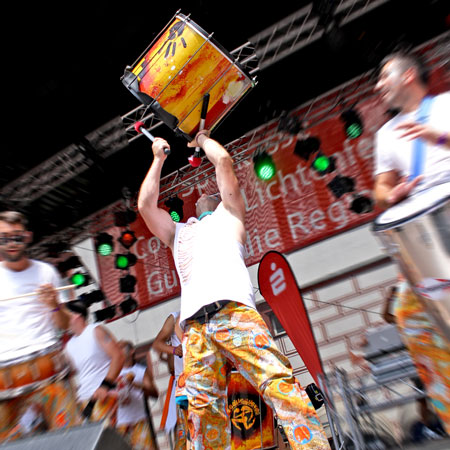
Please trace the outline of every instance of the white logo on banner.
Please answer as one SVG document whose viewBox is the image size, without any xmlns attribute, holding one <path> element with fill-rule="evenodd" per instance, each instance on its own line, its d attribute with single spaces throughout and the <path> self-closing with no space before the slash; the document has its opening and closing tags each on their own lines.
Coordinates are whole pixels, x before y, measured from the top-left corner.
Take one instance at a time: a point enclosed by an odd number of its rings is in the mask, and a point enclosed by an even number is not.
<svg viewBox="0 0 450 450">
<path fill-rule="evenodd" d="M 270 276 L 269 280 L 270 280 L 272 290 L 274 295 L 276 296 L 285 290 L 287 286 L 283 270 L 281 268 L 277 270 L 277 267 L 275 263 L 271 263 L 271 269 L 274 273 Z"/>
</svg>

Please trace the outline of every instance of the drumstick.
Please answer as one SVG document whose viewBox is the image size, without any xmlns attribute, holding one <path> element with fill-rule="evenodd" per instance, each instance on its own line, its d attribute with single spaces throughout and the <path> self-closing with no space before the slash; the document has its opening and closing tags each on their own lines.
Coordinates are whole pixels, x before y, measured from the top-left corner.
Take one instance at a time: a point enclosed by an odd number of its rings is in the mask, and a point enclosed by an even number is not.
<svg viewBox="0 0 450 450">
<path fill-rule="evenodd" d="M 26 297 L 38 295 L 38 292 L 32 292 L 28 293 L 20 295 L 13 297 L 0 299 L 0 302 L 12 300 Z M 56 288 L 54 290 L 60 292 L 58 291 L 62 291 L 74 288 L 77 285 L 73 284 L 71 285 L 69 285 Z"/>
<path fill-rule="evenodd" d="M 139 134 L 143 134 L 152 142 L 154 142 L 155 138 L 145 127 L 145 123 L 139 121 L 134 124 L 135 131 L 136 130 Z M 163 149 L 165 154 L 168 155 L 170 154 L 170 150 L 168 147 L 164 147 L 164 149 Z"/>
<path fill-rule="evenodd" d="M 203 130 L 205 126 L 205 123 L 208 107 L 210 95 L 209 93 L 206 93 L 203 98 L 202 108 L 201 113 L 201 117 L 199 125 L 199 131 Z M 188 159 L 192 167 L 199 167 L 201 163 L 200 155 L 201 149 L 200 147 L 196 147 L 194 151 L 194 154 L 190 157 Z"/>
</svg>

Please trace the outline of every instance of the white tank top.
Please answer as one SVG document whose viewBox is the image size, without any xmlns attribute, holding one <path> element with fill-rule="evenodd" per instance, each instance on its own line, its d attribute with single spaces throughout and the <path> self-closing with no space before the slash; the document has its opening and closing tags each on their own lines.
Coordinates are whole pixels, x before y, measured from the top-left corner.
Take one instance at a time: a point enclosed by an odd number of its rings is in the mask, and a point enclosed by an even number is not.
<svg viewBox="0 0 450 450">
<path fill-rule="evenodd" d="M 183 369 L 183 357 L 179 357 L 176 355 L 174 355 L 174 373 L 175 379 L 178 379 L 178 376 L 182 373 Z M 174 331 L 170 338 L 171 340 L 171 344 L 173 347 L 177 347 L 182 344 L 179 339 L 177 335 Z M 180 312 L 174 312 L 170 314 L 174 317 L 175 324 L 180 314 Z"/>
<path fill-rule="evenodd" d="M 94 331 L 98 324 L 89 324 L 79 336 L 73 336 L 68 342 L 66 346 L 66 350 L 77 372 L 78 378 L 78 387 L 77 398 L 81 401 L 90 399 L 105 377 L 108 371 L 111 361 L 110 357 L 105 353 L 98 343 Z"/>
<path fill-rule="evenodd" d="M 255 309 L 254 291 L 244 259 L 244 246 L 237 240 L 234 231 L 236 227 L 236 218 L 220 203 L 216 210 L 211 214 L 206 216 L 200 221 L 191 217 L 186 224 L 176 224 L 176 231 L 174 243 L 174 258 L 181 285 L 181 313 L 180 326 L 184 328 L 184 321 L 204 306 L 219 300 L 227 300 L 236 301 Z"/>
</svg>

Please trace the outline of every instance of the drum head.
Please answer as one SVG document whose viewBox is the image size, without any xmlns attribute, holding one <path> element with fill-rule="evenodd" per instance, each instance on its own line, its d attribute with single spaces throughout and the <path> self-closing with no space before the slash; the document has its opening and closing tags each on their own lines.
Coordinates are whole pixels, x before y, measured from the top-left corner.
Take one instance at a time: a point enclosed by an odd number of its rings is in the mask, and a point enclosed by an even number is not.
<svg viewBox="0 0 450 450">
<path fill-rule="evenodd" d="M 412 196 L 393 206 L 377 217 L 374 222 L 373 227 L 374 231 L 382 231 L 402 225 L 423 215 L 429 213 L 438 208 L 450 200 L 450 183 L 444 183 L 419 192 Z"/>
</svg>

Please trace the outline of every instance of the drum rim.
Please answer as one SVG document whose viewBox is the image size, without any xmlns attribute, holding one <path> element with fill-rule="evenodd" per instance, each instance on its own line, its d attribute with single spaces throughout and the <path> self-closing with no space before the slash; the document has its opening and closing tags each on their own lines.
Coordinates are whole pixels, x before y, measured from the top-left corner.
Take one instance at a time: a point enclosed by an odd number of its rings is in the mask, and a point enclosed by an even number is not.
<svg viewBox="0 0 450 450">
<path fill-rule="evenodd" d="M 385 231 L 390 229 L 395 228 L 401 225 L 405 225 L 411 221 L 421 216 L 432 212 L 442 206 L 447 202 L 450 201 L 450 195 L 444 197 L 440 199 L 435 203 L 434 203 L 426 209 L 418 212 L 405 218 L 384 224 L 377 223 L 377 219 L 381 217 L 384 213 L 384 212 L 379 215 L 373 222 L 373 230 L 376 232 L 381 231 Z"/>
<path fill-rule="evenodd" d="M 5 361 L 0 361 L 0 369 L 14 365 L 15 365 L 30 361 L 38 357 L 47 355 L 53 352 L 58 350 L 62 351 L 63 347 L 61 342 L 58 341 L 46 347 L 24 355 L 18 357 L 14 359 L 10 359 Z"/>
<path fill-rule="evenodd" d="M 62 370 L 55 374 L 45 379 L 33 382 L 23 386 L 20 386 L 8 389 L 0 390 L 0 401 L 11 399 L 28 393 L 38 389 L 40 389 L 49 385 L 64 378 L 70 373 L 70 368 L 67 364 Z"/>
<path fill-rule="evenodd" d="M 209 34 L 200 26 L 189 17 L 181 13 L 177 13 L 175 17 L 175 21 L 178 18 L 193 28 L 198 32 L 220 52 L 223 56 L 229 60 L 231 64 L 235 65 L 251 83 L 253 85 L 254 83 L 248 71 L 242 66 L 240 62 L 234 60 L 230 52 L 217 41 L 214 37 Z"/>
</svg>

